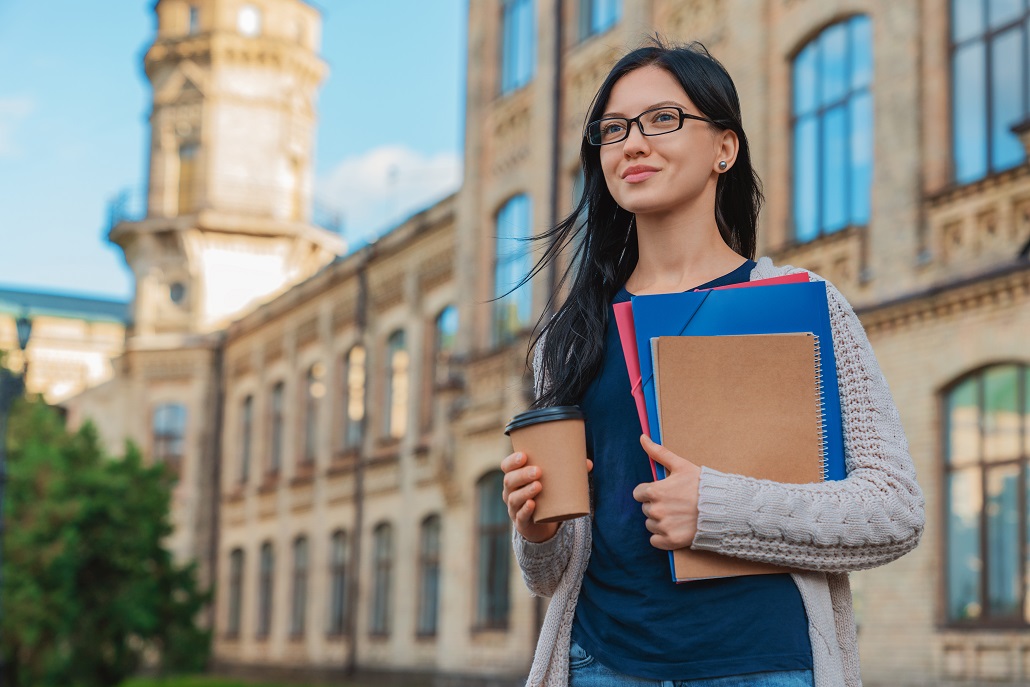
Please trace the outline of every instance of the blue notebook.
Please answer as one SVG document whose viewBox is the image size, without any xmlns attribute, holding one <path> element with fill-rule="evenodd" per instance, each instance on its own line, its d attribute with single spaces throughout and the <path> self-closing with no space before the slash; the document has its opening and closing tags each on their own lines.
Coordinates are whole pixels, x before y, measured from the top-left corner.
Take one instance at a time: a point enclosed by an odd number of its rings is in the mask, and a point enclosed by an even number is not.
<svg viewBox="0 0 1030 687">
<path fill-rule="evenodd" d="M 846 477 L 841 409 L 825 282 L 807 282 L 794 284 L 636 296 L 631 298 L 645 402 L 653 441 L 661 443 L 654 379 L 651 338 L 663 336 L 707 336 L 811 332 L 817 337 L 822 368 L 822 405 L 825 414 L 824 451 L 826 462 L 824 474 L 827 480 L 840 480 Z M 664 478 L 664 469 L 658 464 L 658 478 Z"/>
</svg>

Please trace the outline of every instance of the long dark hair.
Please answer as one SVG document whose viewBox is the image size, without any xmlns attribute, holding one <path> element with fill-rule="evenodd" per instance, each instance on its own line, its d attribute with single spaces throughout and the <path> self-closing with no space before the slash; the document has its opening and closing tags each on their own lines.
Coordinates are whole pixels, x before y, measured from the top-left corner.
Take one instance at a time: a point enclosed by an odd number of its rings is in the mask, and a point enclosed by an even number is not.
<svg viewBox="0 0 1030 687">
<path fill-rule="evenodd" d="M 585 185 L 581 200 L 571 214 L 553 228 L 534 237 L 548 246 L 523 283 L 542 271 L 580 237 L 582 237 L 535 327 L 530 350 L 534 350 L 543 338 L 541 355 L 543 386 L 535 401 L 534 408 L 578 403 L 599 370 L 602 360 L 610 303 L 631 274 L 638 260 L 637 232 L 633 214 L 620 207 L 609 193 L 600 165 L 600 149 L 584 139 L 580 152 Z M 616 81 L 638 68 L 654 65 L 665 70 L 675 78 L 702 114 L 715 122 L 718 130 L 731 130 L 738 136 L 739 148 L 734 165 L 717 180 L 715 218 L 722 237 L 733 250 L 753 260 L 756 248 L 757 219 L 763 198 L 760 180 L 752 167 L 747 139 L 742 127 L 739 97 L 728 73 L 700 42 L 681 46 L 667 45 L 655 36 L 649 45 L 629 52 L 611 69 L 593 100 L 585 122 L 601 119 Z M 568 296 L 552 318 L 548 314 L 571 274 L 573 282 Z"/>
</svg>

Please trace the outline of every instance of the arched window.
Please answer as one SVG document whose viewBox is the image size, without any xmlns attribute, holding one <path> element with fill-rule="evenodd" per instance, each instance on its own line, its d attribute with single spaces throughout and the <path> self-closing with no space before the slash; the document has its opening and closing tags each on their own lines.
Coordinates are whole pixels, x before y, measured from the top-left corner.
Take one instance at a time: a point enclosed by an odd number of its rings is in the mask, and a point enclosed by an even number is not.
<svg viewBox="0 0 1030 687">
<path fill-rule="evenodd" d="M 248 37 L 255 37 L 261 35 L 262 25 L 262 17 L 261 10 L 255 5 L 251 4 L 247 4 L 239 9 L 237 16 L 237 28 L 241 35 Z"/>
<path fill-rule="evenodd" d="M 792 109 L 793 153 L 793 217 L 795 240 L 805 242 L 850 226 L 865 226 L 869 221 L 873 142 L 873 112 L 871 91 L 872 71 L 871 21 L 865 16 L 857 16 L 828 27 L 798 53 L 792 65 L 793 94 Z"/>
<path fill-rule="evenodd" d="M 328 627 L 328 633 L 332 636 L 342 635 L 345 631 L 347 608 L 347 572 L 349 556 L 349 542 L 346 532 L 338 530 L 331 535 L 330 550 L 330 568 L 329 572 L 330 586 L 330 597 Z"/>
<path fill-rule="evenodd" d="M 1028 461 L 1030 454 L 1030 368 L 1025 364 L 996 365 L 967 376 L 945 393 L 944 443 L 946 511 L 946 560 L 947 618 L 955 624 L 1005 624 L 1023 626 L 1030 622 L 1027 584 L 1028 564 L 1023 555 L 1028 522 L 1026 503 L 1030 477 Z"/>
<path fill-rule="evenodd" d="M 390 335 L 387 342 L 386 376 L 384 414 L 386 422 L 385 433 L 388 437 L 398 439 L 404 436 L 407 428 L 407 415 L 409 395 L 410 367 L 410 358 L 406 346 L 405 334 L 403 330 L 397 330 Z"/>
<path fill-rule="evenodd" d="M 417 633 L 424 636 L 435 635 L 437 631 L 439 600 L 441 519 L 435 514 L 424 519 L 420 528 L 418 613 L 417 620 Z"/>
<path fill-rule="evenodd" d="M 440 311 L 434 321 L 434 335 L 430 362 L 425 375 L 426 385 L 423 396 L 423 401 L 420 405 L 422 431 L 428 431 L 433 425 L 435 407 L 433 401 L 434 389 L 449 382 L 451 375 L 451 367 L 450 362 L 456 347 L 458 327 L 458 309 L 453 305 L 449 305 Z"/>
<path fill-rule="evenodd" d="M 617 24 L 621 14 L 622 4 L 621 0 L 579 0 L 579 34 L 581 40 L 607 31 Z"/>
<path fill-rule="evenodd" d="M 230 553 L 228 608 L 227 635 L 232 638 L 237 638 L 240 634 L 242 606 L 242 590 L 244 571 L 244 550 L 237 548 Z"/>
<path fill-rule="evenodd" d="M 258 613 L 257 638 L 266 638 L 270 635 L 272 618 L 274 593 L 274 553 L 272 543 L 267 541 L 260 548 L 258 598 Z"/>
<path fill-rule="evenodd" d="M 517 89 L 529 83 L 533 77 L 535 66 L 536 37 L 535 32 L 535 0 L 502 0 L 501 55 L 501 95 Z"/>
<path fill-rule="evenodd" d="M 381 523 L 375 527 L 373 534 L 373 594 L 370 618 L 370 632 L 374 635 L 388 635 L 390 630 L 393 553 L 393 545 L 392 526 L 388 523 Z"/>
<path fill-rule="evenodd" d="M 185 436 L 187 413 L 185 405 L 177 403 L 166 403 L 158 406 L 154 409 L 152 421 L 152 454 L 154 462 L 162 462 L 170 466 L 173 470 L 178 471 L 181 467 L 184 455 Z"/>
<path fill-rule="evenodd" d="M 254 400 L 253 395 L 248 395 L 243 401 L 241 409 L 240 438 L 240 461 L 239 478 L 240 482 L 245 484 L 249 477 L 252 452 L 253 428 L 253 412 Z"/>
<path fill-rule="evenodd" d="M 344 420 L 343 449 L 353 449 L 359 447 L 362 441 L 365 415 L 366 373 L 366 356 L 364 346 L 356 345 L 347 353 L 344 364 L 344 377 L 343 381 L 344 391 L 343 407 L 345 412 Z"/>
<path fill-rule="evenodd" d="M 285 388 L 284 383 L 280 381 L 274 385 L 271 394 L 270 441 L 269 464 L 269 472 L 278 473 L 282 466 L 284 446 L 284 400 Z"/>
<path fill-rule="evenodd" d="M 998 2 L 951 0 L 952 109 L 953 148 L 955 179 L 960 183 L 967 183 L 1022 164 L 1026 158 L 1024 148 L 1010 127 L 1029 118 L 1027 80 L 1028 72 L 1027 47 L 1030 36 L 1030 8 L 1019 0 Z"/>
<path fill-rule="evenodd" d="M 291 614 L 290 631 L 291 637 L 296 638 L 303 637 L 305 631 L 306 619 L 308 577 L 308 542 L 306 537 L 300 536 L 294 541 L 293 550 L 292 610 Z"/>
<path fill-rule="evenodd" d="M 316 459 L 319 422 L 318 423 L 320 400 L 325 396 L 326 390 L 325 380 L 326 370 L 325 364 L 315 363 L 309 367 L 306 376 L 304 390 L 305 400 L 304 411 L 305 416 L 304 433 L 304 447 L 303 454 L 305 462 L 312 462 Z"/>
<path fill-rule="evenodd" d="M 529 195 L 521 194 L 510 199 L 497 214 L 496 225 L 496 252 L 494 298 L 494 341 L 499 345 L 511 341 L 516 335 L 530 324 L 532 305 L 531 282 L 508 294 L 531 269 L 532 259 L 527 240 L 530 236 L 532 210 Z"/>
<path fill-rule="evenodd" d="M 178 208 L 178 214 L 187 214 L 195 210 L 196 199 L 195 194 L 198 178 L 197 160 L 199 151 L 199 144 L 195 142 L 187 142 L 180 145 L 179 149 Z"/>
<path fill-rule="evenodd" d="M 509 603 L 510 535 L 510 521 L 502 498 L 503 474 L 499 469 L 484 475 L 477 484 L 478 525 L 477 625 L 481 628 L 506 628 L 508 623 Z"/>
</svg>

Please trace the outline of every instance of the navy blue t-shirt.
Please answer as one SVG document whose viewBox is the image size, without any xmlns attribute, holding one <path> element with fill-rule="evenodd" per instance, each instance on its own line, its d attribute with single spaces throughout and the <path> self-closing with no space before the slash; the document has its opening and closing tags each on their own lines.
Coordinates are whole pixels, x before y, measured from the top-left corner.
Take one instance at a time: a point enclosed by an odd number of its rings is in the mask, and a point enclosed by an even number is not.
<svg viewBox="0 0 1030 687">
<path fill-rule="evenodd" d="M 600 663 L 622 673 L 654 680 L 682 680 L 720 677 L 766 671 L 812 669 L 812 661 L 806 613 L 798 590 L 789 574 L 761 575 L 678 583 L 672 581 L 667 551 L 652 548 L 641 507 L 631 496 L 636 485 L 653 480 L 648 459 L 639 442 L 641 431 L 613 312 L 609 313 L 603 366 L 580 402 L 585 414 L 588 453 L 593 460 L 592 493 L 594 501 L 593 546 L 576 609 L 572 638 Z M 703 286 L 712 287 L 748 281 L 755 263 L 749 260 L 732 272 Z M 629 301 L 630 295 L 623 287 L 612 303 Z"/>
</svg>

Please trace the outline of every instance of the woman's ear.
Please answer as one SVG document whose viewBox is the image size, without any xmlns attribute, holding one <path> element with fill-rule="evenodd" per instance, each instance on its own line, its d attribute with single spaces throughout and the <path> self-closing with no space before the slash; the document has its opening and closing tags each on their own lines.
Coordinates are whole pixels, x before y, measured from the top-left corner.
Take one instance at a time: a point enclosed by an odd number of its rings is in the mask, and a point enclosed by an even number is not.
<svg viewBox="0 0 1030 687">
<path fill-rule="evenodd" d="M 728 129 L 723 131 L 717 136 L 715 140 L 717 148 L 714 169 L 715 173 L 724 173 L 730 170 L 734 164 L 739 148 L 739 140 L 735 132 Z"/>
</svg>

